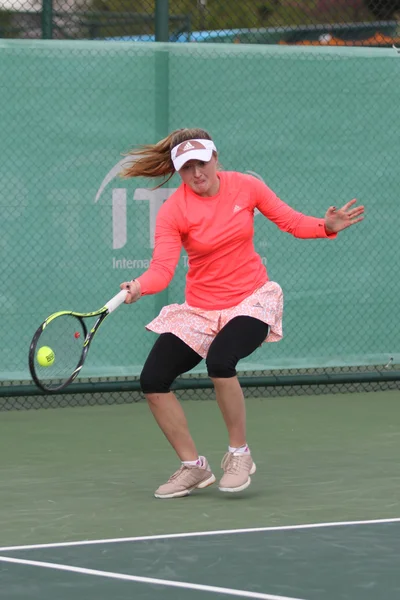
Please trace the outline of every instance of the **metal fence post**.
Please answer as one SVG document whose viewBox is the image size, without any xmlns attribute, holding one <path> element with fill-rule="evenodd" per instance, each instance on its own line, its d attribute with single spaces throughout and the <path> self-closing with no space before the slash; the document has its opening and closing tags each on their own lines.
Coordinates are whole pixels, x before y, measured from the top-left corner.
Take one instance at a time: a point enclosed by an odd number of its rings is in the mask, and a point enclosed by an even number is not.
<svg viewBox="0 0 400 600">
<path fill-rule="evenodd" d="M 167 49 L 165 47 L 156 53 L 156 68 L 155 72 L 156 82 L 156 113 L 155 117 L 156 135 L 158 140 L 168 135 L 169 113 L 169 54 Z M 155 13 L 155 40 L 161 42 L 168 42 L 169 38 L 169 0 L 156 0 Z M 155 296 L 155 309 L 156 315 L 168 302 L 168 290 L 165 290 Z"/>
<path fill-rule="evenodd" d="M 53 35 L 53 26 L 52 22 L 53 14 L 53 0 L 42 0 L 42 39 L 52 39 Z"/>
<path fill-rule="evenodd" d="M 157 141 L 167 136 L 169 132 L 169 51 L 167 46 L 160 46 L 160 49 L 156 51 L 155 62 L 155 131 Z M 158 314 L 163 307 L 168 303 L 168 288 L 155 296 L 155 313 Z"/>
<path fill-rule="evenodd" d="M 155 41 L 167 42 L 169 39 L 169 0 L 155 0 Z"/>
</svg>

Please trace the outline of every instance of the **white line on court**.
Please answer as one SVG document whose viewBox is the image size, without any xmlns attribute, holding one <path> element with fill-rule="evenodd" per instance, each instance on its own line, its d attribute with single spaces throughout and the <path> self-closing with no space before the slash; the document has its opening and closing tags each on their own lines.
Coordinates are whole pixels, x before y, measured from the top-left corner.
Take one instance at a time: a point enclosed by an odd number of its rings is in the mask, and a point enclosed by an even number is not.
<svg viewBox="0 0 400 600">
<path fill-rule="evenodd" d="M 392 518 L 368 520 L 316 523 L 293 525 L 237 529 L 178 533 L 119 538 L 88 540 L 27 545 L 0 547 L 0 552 L 53 548 L 61 547 L 60 548 L 89 545 L 110 544 L 129 542 L 147 541 L 169 539 L 195 537 L 225 535 L 266 532 L 287 531 L 333 527 L 338 527 L 395 523 L 400 522 L 400 517 Z"/>
<path fill-rule="evenodd" d="M 0 556 L 0 562 L 19 564 L 50 569 L 113 579 L 156 585 L 193 590 L 198 590 L 212 593 L 228 595 L 261 600 L 302 600 L 297 598 L 267 594 L 242 590 L 211 586 L 199 584 L 137 576 L 90 569 L 60 564 L 37 561 L 26 560 Z"/>
</svg>

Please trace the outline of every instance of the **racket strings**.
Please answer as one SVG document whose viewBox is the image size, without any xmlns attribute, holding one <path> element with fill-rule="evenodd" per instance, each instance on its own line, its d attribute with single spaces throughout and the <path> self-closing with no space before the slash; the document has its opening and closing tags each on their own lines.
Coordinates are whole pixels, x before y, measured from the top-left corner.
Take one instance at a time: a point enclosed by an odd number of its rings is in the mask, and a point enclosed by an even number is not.
<svg viewBox="0 0 400 600">
<path fill-rule="evenodd" d="M 87 333 L 85 326 L 82 320 L 72 315 L 62 315 L 52 320 L 45 328 L 41 334 L 37 343 L 34 361 L 34 367 L 37 377 L 40 381 L 45 382 L 47 388 L 57 387 L 70 378 L 72 374 L 80 364 L 82 354 Z M 44 366 L 39 363 L 38 357 L 38 353 L 42 347 L 50 348 L 54 354 L 54 359 L 51 363 Z"/>
</svg>

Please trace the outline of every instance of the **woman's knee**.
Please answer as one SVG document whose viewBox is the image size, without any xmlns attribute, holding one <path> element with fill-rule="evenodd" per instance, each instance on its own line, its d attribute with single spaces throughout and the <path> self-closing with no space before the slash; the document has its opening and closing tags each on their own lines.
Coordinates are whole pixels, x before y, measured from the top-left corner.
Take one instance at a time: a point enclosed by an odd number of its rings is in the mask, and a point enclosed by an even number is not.
<svg viewBox="0 0 400 600">
<path fill-rule="evenodd" d="M 211 350 L 208 355 L 206 360 L 207 372 L 210 378 L 228 378 L 235 377 L 237 373 L 236 370 L 236 366 L 238 361 L 235 356 L 229 355 L 223 356 L 213 352 Z"/>
<path fill-rule="evenodd" d="M 173 376 L 169 376 L 159 371 L 155 371 L 148 369 L 145 367 L 142 371 L 140 377 L 140 384 L 142 392 L 146 395 L 152 394 L 169 393 L 173 382 Z"/>
<path fill-rule="evenodd" d="M 190 370 L 201 361 L 201 357 L 195 351 L 179 338 L 171 333 L 163 333 L 156 341 L 146 361 L 140 376 L 140 382 L 142 391 L 146 394 L 153 393 L 168 393 L 174 380 L 181 374 Z"/>
</svg>

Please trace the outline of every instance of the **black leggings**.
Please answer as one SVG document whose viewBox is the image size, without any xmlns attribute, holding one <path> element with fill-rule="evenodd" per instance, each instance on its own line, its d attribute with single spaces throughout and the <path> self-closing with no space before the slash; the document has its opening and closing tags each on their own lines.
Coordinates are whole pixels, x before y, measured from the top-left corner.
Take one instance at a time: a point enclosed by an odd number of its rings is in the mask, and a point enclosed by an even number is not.
<svg viewBox="0 0 400 600">
<path fill-rule="evenodd" d="M 260 346 L 267 336 L 268 332 L 268 325 L 258 319 L 247 316 L 238 316 L 229 321 L 216 336 L 209 349 L 206 360 L 207 372 L 210 377 L 219 378 L 229 378 L 236 376 L 236 366 L 239 360 L 251 354 Z M 166 393 L 170 391 L 171 384 L 180 375 L 192 369 L 201 362 L 202 357 L 179 338 L 170 332 L 159 335 L 144 365 L 140 378 L 141 388 L 144 393 Z"/>
</svg>

